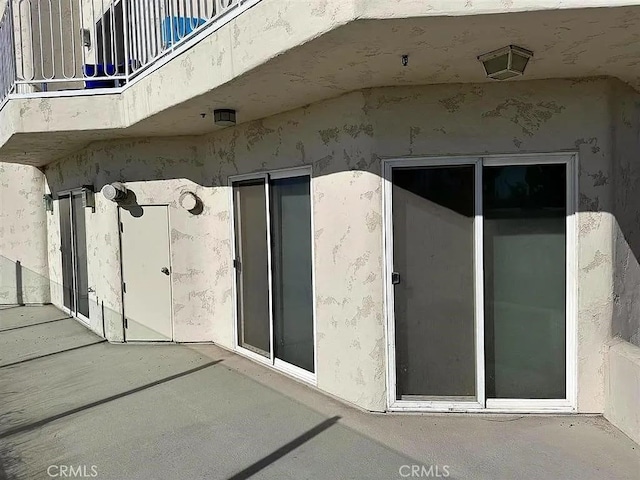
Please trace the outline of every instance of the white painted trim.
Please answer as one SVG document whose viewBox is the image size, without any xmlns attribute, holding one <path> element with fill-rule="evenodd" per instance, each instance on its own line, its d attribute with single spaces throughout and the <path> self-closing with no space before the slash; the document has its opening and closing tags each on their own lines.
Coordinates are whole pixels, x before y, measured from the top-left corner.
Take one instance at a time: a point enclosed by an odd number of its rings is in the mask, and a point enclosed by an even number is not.
<svg viewBox="0 0 640 480">
<path fill-rule="evenodd" d="M 488 410 L 494 409 L 505 411 L 530 411 L 534 410 L 539 411 L 555 411 L 572 412 L 574 409 L 569 400 L 543 399 L 487 399 L 486 405 Z"/>
<path fill-rule="evenodd" d="M 171 331 L 171 342 L 175 341 L 175 333 L 174 310 L 174 301 L 173 286 L 174 278 L 172 251 L 171 228 L 171 222 L 170 209 L 168 205 L 153 205 L 156 206 L 164 206 L 165 208 L 167 223 L 168 254 L 169 279 L 170 313 Z"/>
<path fill-rule="evenodd" d="M 298 367 L 278 359 L 276 359 L 273 363 L 269 358 L 247 349 L 240 346 L 234 347 L 234 352 L 274 371 L 281 374 L 285 374 L 295 379 L 309 384 L 313 386 L 317 386 L 317 377 L 315 373 L 309 372 Z"/>
<path fill-rule="evenodd" d="M 394 299 L 394 289 L 391 283 L 391 275 L 393 271 L 393 231 L 392 198 L 393 187 L 392 180 L 392 163 L 382 159 L 383 182 L 382 187 L 384 237 L 383 254 L 383 299 L 386 320 L 385 324 L 386 344 L 386 354 L 387 380 L 386 384 L 387 394 L 387 407 L 392 410 L 396 401 L 396 367 L 395 344 Z"/>
<path fill-rule="evenodd" d="M 313 174 L 313 169 L 311 165 L 305 169 L 308 171 L 309 178 L 310 206 L 311 250 L 311 264 L 312 286 L 312 299 L 313 333 L 314 367 L 313 369 L 314 385 L 317 385 L 317 371 L 318 367 L 317 354 L 318 350 L 317 325 L 317 306 L 316 283 L 316 257 L 315 238 L 314 191 L 315 184 Z"/>
<path fill-rule="evenodd" d="M 122 342 L 125 343 L 127 342 L 127 334 L 125 326 L 125 317 L 124 306 L 125 302 L 124 295 L 124 280 L 122 247 L 121 216 L 121 207 L 116 205 L 117 233 L 118 231 L 118 253 L 120 289 L 121 311 L 122 338 Z"/>
<path fill-rule="evenodd" d="M 578 284 L 578 251 L 579 247 L 578 222 L 577 214 L 579 197 L 579 158 L 577 152 L 567 160 L 567 212 L 566 235 L 567 246 L 566 251 L 566 279 L 567 283 L 566 296 L 566 338 L 567 342 L 566 357 L 567 373 L 566 394 L 571 406 L 576 411 L 578 407 Z"/>
<path fill-rule="evenodd" d="M 476 355 L 475 359 L 476 377 L 476 399 L 480 405 L 486 405 L 485 333 L 484 329 L 485 325 L 484 316 L 484 242 L 483 191 L 482 186 L 483 176 L 483 167 L 482 158 L 478 158 L 475 163 L 474 170 L 475 183 L 474 208 L 474 284 L 475 303 L 474 307 L 475 315 L 474 321 L 475 327 L 475 343 Z"/>
<path fill-rule="evenodd" d="M 398 400 L 391 404 L 390 403 L 388 410 L 395 412 L 457 412 L 461 413 L 474 412 L 484 412 L 485 410 L 480 402 L 459 401 L 461 402 L 443 401 L 420 401 Z"/>
<path fill-rule="evenodd" d="M 576 151 L 518 154 L 482 154 L 475 157 L 461 156 L 407 157 L 382 159 L 383 179 L 384 251 L 384 295 L 386 322 L 387 391 L 388 411 L 397 411 L 515 413 L 573 413 L 577 411 L 577 297 L 578 287 L 577 270 L 578 228 L 576 214 L 578 203 L 578 158 Z M 474 243 L 476 288 L 476 375 L 478 402 L 452 402 L 396 400 L 394 303 L 391 276 L 393 264 L 392 175 L 393 168 L 464 164 L 476 164 L 476 183 Z M 484 166 L 527 165 L 533 164 L 563 164 L 567 165 L 566 178 L 566 319 L 566 399 L 487 399 L 485 392 L 484 326 L 484 256 L 483 251 L 482 170 Z"/>
<path fill-rule="evenodd" d="M 229 177 L 227 186 L 230 192 L 228 197 L 229 201 L 228 206 L 230 215 L 230 227 L 231 251 L 231 267 L 233 273 L 232 290 L 232 298 L 233 306 L 232 311 L 233 333 L 232 346 L 234 350 L 238 350 L 238 330 L 237 326 L 238 320 L 238 295 L 237 291 L 238 273 L 235 264 L 235 260 L 237 257 L 235 226 L 236 222 L 235 217 L 235 203 L 233 183 L 231 177 Z"/>
<path fill-rule="evenodd" d="M 273 364 L 275 358 L 274 345 L 274 326 L 273 303 L 273 298 L 274 294 L 273 289 L 272 241 L 271 226 L 271 212 L 270 205 L 271 201 L 270 180 L 267 174 L 264 183 L 266 226 L 267 262 L 268 307 L 269 329 L 269 349 L 270 359 Z"/>
<path fill-rule="evenodd" d="M 303 176 L 307 176 L 312 177 L 312 168 L 309 166 L 301 166 L 303 167 L 288 168 L 269 171 L 268 175 L 270 179 L 282 179 L 299 177 Z"/>
<path fill-rule="evenodd" d="M 317 379 L 316 374 L 308 371 L 277 358 L 274 358 L 274 366 L 277 370 L 282 371 L 294 377 L 313 385 L 317 385 Z"/>
<path fill-rule="evenodd" d="M 483 156 L 483 165 L 486 167 L 519 165 L 528 165 L 565 164 L 569 162 L 571 155 L 554 153 L 550 153 L 546 154 L 535 154 L 505 155 Z"/>
</svg>

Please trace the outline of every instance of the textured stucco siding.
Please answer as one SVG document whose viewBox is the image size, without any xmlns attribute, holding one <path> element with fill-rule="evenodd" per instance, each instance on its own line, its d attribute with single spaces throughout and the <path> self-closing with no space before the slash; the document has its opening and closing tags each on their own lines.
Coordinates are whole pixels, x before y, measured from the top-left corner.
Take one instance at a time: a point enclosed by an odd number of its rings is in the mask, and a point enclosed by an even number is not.
<svg viewBox="0 0 640 480">
<path fill-rule="evenodd" d="M 640 347 L 640 203 L 637 196 L 640 191 L 640 94 L 623 84 L 616 84 L 614 95 L 613 137 L 614 145 L 614 175 L 613 182 L 615 194 L 615 212 L 616 224 L 614 246 L 614 257 L 615 263 L 613 335 L 619 336 L 626 341 Z"/>
<path fill-rule="evenodd" d="M 640 394 L 640 348 L 623 340 L 616 339 L 611 342 L 608 352 L 607 361 L 605 394 L 606 402 L 604 416 L 613 424 L 625 433 L 636 442 L 640 443 Z"/>
<path fill-rule="evenodd" d="M 47 215 L 43 204 L 44 184 L 44 175 L 34 167 L 12 164 L 0 163 L 0 304 L 14 304 L 19 302 L 27 304 L 49 303 L 48 265 L 46 250 L 47 235 L 45 226 Z"/>
<path fill-rule="evenodd" d="M 613 256 L 612 138 L 611 133 L 612 95 L 616 81 L 604 80 L 573 81 L 560 80 L 495 84 L 382 88 L 357 92 L 202 137 L 159 138 L 97 143 L 64 160 L 50 165 L 45 172 L 52 192 L 92 183 L 98 188 L 111 181 L 124 181 L 140 202 L 169 204 L 173 277 L 173 317 L 176 341 L 213 341 L 232 348 L 234 310 L 229 175 L 307 165 L 313 168 L 312 195 L 313 199 L 318 388 L 371 410 L 385 410 L 386 380 L 385 318 L 383 295 L 383 231 L 381 157 L 497 154 L 570 151 L 579 153 L 578 258 L 578 408 L 584 412 L 602 412 L 604 403 L 604 352 L 612 328 Z M 100 333 L 104 309 L 107 337 L 122 340 L 120 273 L 116 206 L 97 194 L 95 214 L 86 210 L 90 285 L 96 289 L 91 322 Z M 52 276 L 59 280 L 59 238 L 56 213 L 49 217 L 49 252 Z M 177 199 L 183 190 L 194 191 L 203 200 L 204 212 L 195 216 L 180 208 Z"/>
</svg>

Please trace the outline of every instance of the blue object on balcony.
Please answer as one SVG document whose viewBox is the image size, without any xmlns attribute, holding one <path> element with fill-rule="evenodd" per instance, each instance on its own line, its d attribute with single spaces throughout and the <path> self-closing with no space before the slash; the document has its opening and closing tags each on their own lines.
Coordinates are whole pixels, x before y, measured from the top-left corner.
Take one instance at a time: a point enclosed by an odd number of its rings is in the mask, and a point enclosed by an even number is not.
<svg viewBox="0 0 640 480">
<path fill-rule="evenodd" d="M 205 19 L 194 17 L 175 17 L 165 17 L 162 21 L 162 37 L 164 48 L 167 48 L 176 43 L 177 43 L 196 29 L 206 23 Z"/>
<path fill-rule="evenodd" d="M 86 64 L 83 66 L 85 78 L 91 78 L 91 80 L 85 80 L 85 89 L 109 88 L 113 88 L 117 86 L 117 80 L 105 78 L 109 75 L 113 76 L 117 74 L 116 66 L 112 64 Z"/>
</svg>

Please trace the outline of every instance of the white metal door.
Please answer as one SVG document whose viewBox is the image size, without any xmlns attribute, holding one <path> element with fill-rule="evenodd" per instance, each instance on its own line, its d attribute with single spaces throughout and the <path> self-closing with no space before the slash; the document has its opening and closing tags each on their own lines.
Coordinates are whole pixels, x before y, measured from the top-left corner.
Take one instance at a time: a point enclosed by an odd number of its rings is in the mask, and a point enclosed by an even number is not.
<svg viewBox="0 0 640 480">
<path fill-rule="evenodd" d="M 121 253 L 122 267 L 125 337 L 126 341 L 172 341 L 171 286 L 171 278 L 168 212 L 167 206 L 161 205 L 153 206 L 137 206 L 131 209 L 120 208 Z"/>
</svg>

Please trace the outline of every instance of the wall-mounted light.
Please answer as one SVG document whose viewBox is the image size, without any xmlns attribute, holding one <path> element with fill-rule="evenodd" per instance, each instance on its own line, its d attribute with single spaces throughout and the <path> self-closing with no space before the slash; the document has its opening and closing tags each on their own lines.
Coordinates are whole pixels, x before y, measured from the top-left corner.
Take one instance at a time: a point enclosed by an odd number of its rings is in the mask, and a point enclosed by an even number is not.
<svg viewBox="0 0 640 480">
<path fill-rule="evenodd" d="M 82 188 L 82 203 L 84 208 L 91 208 L 93 213 L 95 211 L 95 196 L 94 189 L 93 185 L 84 185 Z"/>
<path fill-rule="evenodd" d="M 186 191 L 182 192 L 179 198 L 179 202 L 180 206 L 194 215 L 202 213 L 203 209 L 203 205 L 201 200 L 194 192 Z"/>
<path fill-rule="evenodd" d="M 236 111 L 232 109 L 215 109 L 214 112 L 214 124 L 221 126 L 232 126 L 236 124 Z"/>
<path fill-rule="evenodd" d="M 106 199 L 111 201 L 116 202 L 126 199 L 128 191 L 126 187 L 122 183 L 118 182 L 114 182 L 103 186 L 101 192 Z"/>
<path fill-rule="evenodd" d="M 52 194 L 43 194 L 43 201 L 46 213 L 47 212 L 53 212 L 53 198 Z"/>
<path fill-rule="evenodd" d="M 498 80 L 504 80 L 523 75 L 526 67 L 529 61 L 533 56 L 533 52 L 517 46 L 510 45 L 506 47 L 478 56 L 478 60 L 483 63 L 487 77 Z"/>
<path fill-rule="evenodd" d="M 89 29 L 81 28 L 80 30 L 80 34 L 82 41 L 83 46 L 89 48 L 91 48 L 91 33 Z"/>
</svg>

